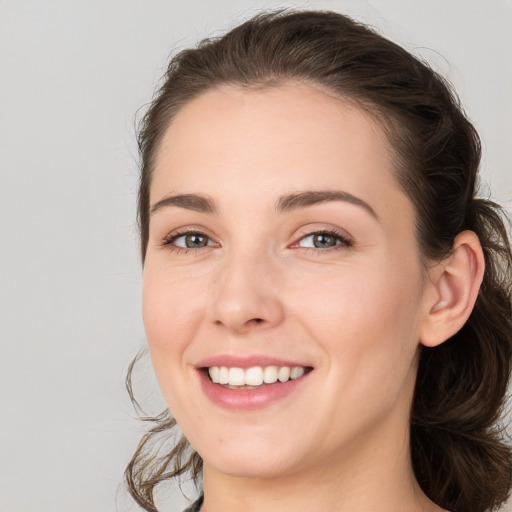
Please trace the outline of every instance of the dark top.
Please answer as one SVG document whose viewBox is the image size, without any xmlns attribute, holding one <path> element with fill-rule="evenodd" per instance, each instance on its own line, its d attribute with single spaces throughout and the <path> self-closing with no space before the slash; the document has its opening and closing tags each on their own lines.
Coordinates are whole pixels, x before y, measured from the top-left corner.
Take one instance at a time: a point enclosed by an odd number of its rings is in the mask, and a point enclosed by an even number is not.
<svg viewBox="0 0 512 512">
<path fill-rule="evenodd" d="M 196 502 L 195 502 L 189 507 L 182 512 L 199 512 L 201 507 L 203 503 L 204 496 L 202 495 L 201 495 Z"/>
</svg>

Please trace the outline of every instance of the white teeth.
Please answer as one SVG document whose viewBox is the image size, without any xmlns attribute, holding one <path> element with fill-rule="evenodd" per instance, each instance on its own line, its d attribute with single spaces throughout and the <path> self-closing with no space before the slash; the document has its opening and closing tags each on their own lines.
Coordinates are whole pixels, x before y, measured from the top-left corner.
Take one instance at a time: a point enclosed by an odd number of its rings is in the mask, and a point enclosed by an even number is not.
<svg viewBox="0 0 512 512">
<path fill-rule="evenodd" d="M 211 379 L 213 383 L 219 383 L 219 374 L 220 370 L 219 367 L 210 367 L 209 370 L 209 374 Z"/>
<path fill-rule="evenodd" d="M 260 386 L 263 382 L 263 369 L 260 367 L 253 367 L 246 370 L 245 375 L 245 384 L 251 386 Z"/>
<path fill-rule="evenodd" d="M 278 367 L 276 366 L 269 366 L 264 369 L 263 374 L 263 381 L 268 384 L 272 384 L 278 381 Z"/>
<path fill-rule="evenodd" d="M 217 383 L 222 385 L 235 386 L 239 387 L 244 386 L 256 387 L 264 384 L 275 384 L 278 380 L 282 383 L 302 377 L 305 373 L 305 367 L 292 367 L 282 366 L 284 367 L 271 366 L 263 367 L 257 366 L 246 369 L 235 367 L 218 367 L 214 366 L 208 368 L 208 372 L 213 383 Z"/>
<path fill-rule="evenodd" d="M 302 367 L 293 367 L 291 370 L 290 375 L 290 379 L 296 379 L 304 375 L 304 368 Z"/>
<path fill-rule="evenodd" d="M 236 368 L 230 368 L 229 371 L 229 380 L 228 384 L 231 386 L 242 386 L 246 384 L 245 381 L 245 373 L 243 369 L 242 368 L 238 368 L 234 367 Z"/>
<path fill-rule="evenodd" d="M 227 367 L 220 367 L 219 370 L 219 375 L 218 380 L 219 378 L 219 384 L 221 384 L 225 385 L 229 383 L 229 371 Z"/>
<path fill-rule="evenodd" d="M 290 368 L 288 367 L 281 367 L 278 372 L 278 378 L 280 382 L 285 382 L 289 380 L 290 374 Z"/>
</svg>

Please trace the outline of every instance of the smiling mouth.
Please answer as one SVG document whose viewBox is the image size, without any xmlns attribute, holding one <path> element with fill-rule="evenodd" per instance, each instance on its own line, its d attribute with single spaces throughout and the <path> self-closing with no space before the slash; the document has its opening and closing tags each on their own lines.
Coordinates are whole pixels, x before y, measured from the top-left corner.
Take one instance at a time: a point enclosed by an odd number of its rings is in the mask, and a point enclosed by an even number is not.
<svg viewBox="0 0 512 512">
<path fill-rule="evenodd" d="M 213 366 L 203 369 L 211 382 L 222 386 L 229 389 L 257 389 L 264 386 L 279 383 L 283 383 L 297 379 L 312 371 L 313 367 L 303 367 L 297 366 L 293 367 L 287 366 L 256 366 L 245 369 L 237 367 Z"/>
</svg>

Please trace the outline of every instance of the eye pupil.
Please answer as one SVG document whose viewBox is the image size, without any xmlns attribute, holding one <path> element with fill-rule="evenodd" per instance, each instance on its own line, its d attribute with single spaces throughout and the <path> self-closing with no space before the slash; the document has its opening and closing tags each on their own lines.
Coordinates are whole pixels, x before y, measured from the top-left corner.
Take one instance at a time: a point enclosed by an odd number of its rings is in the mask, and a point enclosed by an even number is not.
<svg viewBox="0 0 512 512">
<path fill-rule="evenodd" d="M 316 248 L 328 248 L 333 247 L 336 245 L 337 239 L 333 236 L 327 234 L 323 234 L 319 233 L 321 234 L 315 234 L 313 239 L 313 243 Z"/>
<path fill-rule="evenodd" d="M 204 247 L 208 244 L 208 239 L 205 235 L 197 234 L 188 234 L 185 238 L 185 244 L 187 248 L 191 248 Z"/>
</svg>

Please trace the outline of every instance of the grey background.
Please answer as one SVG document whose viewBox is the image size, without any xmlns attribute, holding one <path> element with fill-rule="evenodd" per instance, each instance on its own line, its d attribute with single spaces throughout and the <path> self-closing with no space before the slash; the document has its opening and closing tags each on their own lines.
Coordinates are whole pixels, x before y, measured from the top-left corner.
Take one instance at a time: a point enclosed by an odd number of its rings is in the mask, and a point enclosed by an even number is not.
<svg viewBox="0 0 512 512">
<path fill-rule="evenodd" d="M 134 218 L 137 176 L 134 118 L 136 110 L 149 100 L 172 49 L 183 49 L 206 35 L 217 34 L 263 8 L 286 6 L 330 8 L 351 14 L 380 28 L 387 36 L 426 58 L 454 83 L 484 142 L 483 176 L 495 199 L 512 207 L 512 101 L 512 4 L 510 0 L 319 1 L 285 2 L 263 1 L 85 0 L 0 0 L 0 512 L 46 512 L 134 510 L 121 483 L 123 470 L 144 428 L 136 420 L 123 386 L 126 367 L 144 341 L 140 310 L 141 275 Z M 137 379 L 139 391 L 159 408 L 159 400 L 148 364 L 143 365 Z M 178 511 L 186 501 L 172 496 L 165 511 Z"/>
</svg>

